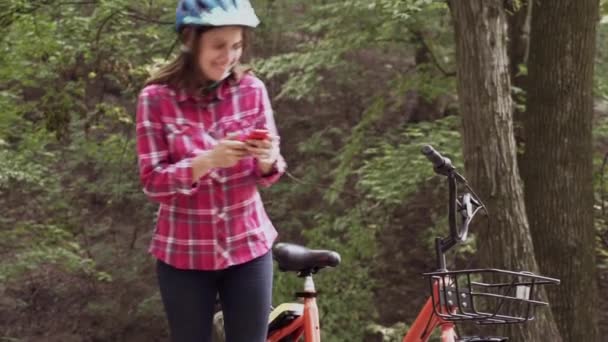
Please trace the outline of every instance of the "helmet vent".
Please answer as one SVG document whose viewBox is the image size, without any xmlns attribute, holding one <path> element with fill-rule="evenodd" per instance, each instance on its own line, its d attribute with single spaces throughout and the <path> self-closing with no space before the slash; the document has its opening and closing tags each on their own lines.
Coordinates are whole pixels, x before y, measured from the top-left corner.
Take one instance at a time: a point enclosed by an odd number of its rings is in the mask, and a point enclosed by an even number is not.
<svg viewBox="0 0 608 342">
<path fill-rule="evenodd" d="M 228 10 L 227 5 L 224 1 L 220 0 L 217 1 L 217 2 L 221 8 L 225 11 L 227 11 Z"/>
<path fill-rule="evenodd" d="M 209 9 L 207 5 L 204 1 L 205 0 L 198 0 L 196 1 L 199 7 L 203 10 L 208 11 Z"/>
<path fill-rule="evenodd" d="M 187 1 L 183 1 L 181 4 L 181 9 L 183 12 L 187 12 L 189 9 L 188 3 Z"/>
</svg>

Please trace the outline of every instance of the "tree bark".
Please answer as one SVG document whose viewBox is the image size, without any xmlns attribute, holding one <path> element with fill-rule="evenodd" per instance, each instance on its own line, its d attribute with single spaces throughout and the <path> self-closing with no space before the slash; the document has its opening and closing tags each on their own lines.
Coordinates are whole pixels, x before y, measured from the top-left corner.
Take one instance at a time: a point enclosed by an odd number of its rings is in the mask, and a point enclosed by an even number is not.
<svg viewBox="0 0 608 342">
<path fill-rule="evenodd" d="M 522 164 L 522 176 L 524 180 L 526 205 L 537 258 L 542 272 L 561 279 L 561 285 L 548 291 L 554 315 L 565 341 L 599 341 L 597 325 L 597 312 L 598 296 L 596 278 L 593 208 L 592 124 L 593 116 L 593 83 L 596 27 L 599 15 L 598 0 L 553 0 L 549 1 L 535 1 L 531 26 L 530 54 L 528 63 L 527 98 L 527 112 L 523 120 L 526 139 Z"/>
<path fill-rule="evenodd" d="M 513 128 L 509 65 L 507 55 L 507 31 L 506 18 L 502 0 L 451 0 L 450 4 L 455 30 L 459 105 L 463 121 L 463 139 L 466 174 L 473 186 L 489 208 L 490 230 L 477 224 L 478 252 L 485 266 L 520 271 L 538 272 L 525 211 L 523 191 L 516 160 L 516 150 Z M 537 342 L 544 341 L 561 341 L 559 334 L 550 310 L 540 308 L 537 312 L 537 319 L 526 324 L 495 326 L 498 334 L 503 334 L 515 341 Z"/>
</svg>

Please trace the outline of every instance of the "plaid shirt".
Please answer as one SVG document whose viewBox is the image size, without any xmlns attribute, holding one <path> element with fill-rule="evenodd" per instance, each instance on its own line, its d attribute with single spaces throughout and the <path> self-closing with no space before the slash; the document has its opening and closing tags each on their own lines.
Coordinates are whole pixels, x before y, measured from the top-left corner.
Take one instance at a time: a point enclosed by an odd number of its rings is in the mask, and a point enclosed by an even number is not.
<svg viewBox="0 0 608 342">
<path fill-rule="evenodd" d="M 263 255 L 269 250 L 277 234 L 264 209 L 257 185 L 268 186 L 277 181 L 285 169 L 284 159 L 280 157 L 269 175 L 261 176 L 254 157 L 246 157 L 233 167 L 212 169 L 198 179 L 193 179 L 192 162 L 195 156 L 212 147 L 229 133 L 247 134 L 254 129 L 268 129 L 273 135 L 277 133 L 266 88 L 260 80 L 250 75 L 245 75 L 240 82 L 226 80 L 208 95 L 191 94 L 181 90 L 176 91 L 164 85 L 149 85 L 142 90 L 138 100 L 136 129 L 138 158 L 141 181 L 146 195 L 153 200 L 160 203 L 154 235 L 149 250 L 155 257 L 177 268 L 185 269 L 216 270 L 243 263 Z"/>
</svg>

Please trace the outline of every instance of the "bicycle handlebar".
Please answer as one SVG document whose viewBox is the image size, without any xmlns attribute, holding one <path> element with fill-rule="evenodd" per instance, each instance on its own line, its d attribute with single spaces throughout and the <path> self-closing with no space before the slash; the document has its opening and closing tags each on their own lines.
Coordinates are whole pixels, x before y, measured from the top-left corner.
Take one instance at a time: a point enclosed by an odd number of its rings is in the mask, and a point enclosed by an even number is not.
<svg viewBox="0 0 608 342">
<path fill-rule="evenodd" d="M 457 190 L 456 181 L 462 183 L 472 192 L 465 178 L 456 171 L 449 158 L 444 157 L 430 145 L 424 145 L 421 151 L 433 165 L 436 173 L 447 176 L 448 180 L 449 194 L 448 218 L 450 235 L 445 238 L 436 238 L 436 250 L 439 270 L 445 269 L 445 253 L 452 247 L 458 243 L 465 241 L 467 237 L 469 224 L 478 210 L 484 207 L 479 200 L 469 193 L 465 193 L 461 196 L 457 196 Z M 461 217 L 461 223 L 459 226 L 456 217 L 459 213 Z"/>
<path fill-rule="evenodd" d="M 431 161 L 434 166 L 434 170 L 439 173 L 444 174 L 456 168 L 452 164 L 450 159 L 444 157 L 431 146 L 429 145 L 424 145 L 422 148 L 422 153 Z"/>
</svg>

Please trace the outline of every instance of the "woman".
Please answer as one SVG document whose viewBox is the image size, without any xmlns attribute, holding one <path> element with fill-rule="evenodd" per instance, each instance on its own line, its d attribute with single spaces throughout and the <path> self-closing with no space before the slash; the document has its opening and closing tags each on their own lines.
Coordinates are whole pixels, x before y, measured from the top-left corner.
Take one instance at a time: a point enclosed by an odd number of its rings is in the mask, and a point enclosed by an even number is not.
<svg viewBox="0 0 608 342">
<path fill-rule="evenodd" d="M 227 342 L 260 342 L 266 340 L 267 320 L 271 304 L 272 278 L 271 246 L 277 234 L 264 209 L 257 185 L 268 186 L 277 181 L 286 168 L 279 151 L 279 141 L 266 88 L 260 80 L 244 71 L 239 62 L 245 44 L 246 30 L 257 26 L 259 21 L 248 0 L 180 0 L 176 12 L 176 28 L 183 45 L 179 56 L 151 77 L 139 96 L 137 112 L 137 146 L 140 174 L 146 196 L 160 203 L 155 232 L 149 250 L 157 259 L 157 273 L 160 291 L 169 324 L 172 342 L 210 341 L 214 303 L 218 292 L 224 313 Z M 256 132 L 258 139 L 246 138 Z"/>
</svg>

